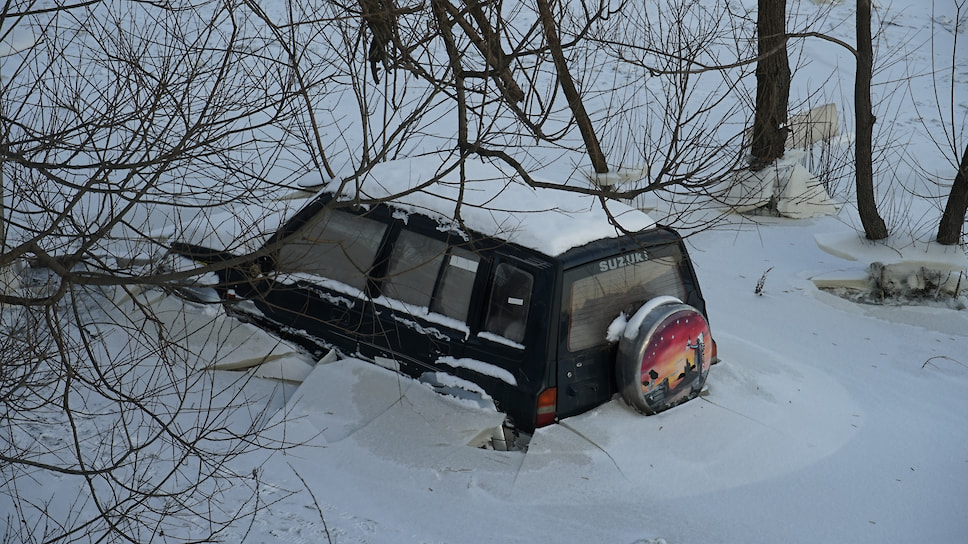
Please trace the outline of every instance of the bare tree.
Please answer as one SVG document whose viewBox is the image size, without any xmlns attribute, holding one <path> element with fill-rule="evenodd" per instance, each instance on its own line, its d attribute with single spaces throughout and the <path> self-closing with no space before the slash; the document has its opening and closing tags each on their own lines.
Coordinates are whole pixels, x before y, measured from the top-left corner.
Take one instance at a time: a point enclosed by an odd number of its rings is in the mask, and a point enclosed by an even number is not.
<svg viewBox="0 0 968 544">
<path fill-rule="evenodd" d="M 0 57 L 0 189 L 5 242 L 0 253 L 0 269 L 14 262 L 29 262 L 22 288 L 0 292 L 0 501 L 4 541 L 28 542 L 209 540 L 261 508 L 258 471 L 237 462 L 249 451 L 283 445 L 266 434 L 265 398 L 254 404 L 241 376 L 233 379 L 207 371 L 208 357 L 218 357 L 223 348 L 213 339 L 205 356 L 185 337 L 187 313 L 164 317 L 153 303 L 168 289 L 188 282 L 196 272 L 155 268 L 153 258 L 164 251 L 166 239 L 214 229 L 213 206 L 224 205 L 242 212 L 249 201 L 259 210 L 234 244 L 255 236 L 266 195 L 309 173 L 325 178 L 316 137 L 322 127 L 309 119 L 305 97 L 325 84 L 310 71 L 293 69 L 298 50 L 278 50 L 278 36 L 264 34 L 255 14 L 231 3 L 174 4 L 85 2 L 53 9 L 26 2 L 7 5 L 0 15 L 0 30 L 29 45 Z"/>
<path fill-rule="evenodd" d="M 856 169 L 856 193 L 859 216 L 867 238 L 873 240 L 885 239 L 888 235 L 888 230 L 878 211 L 875 196 L 873 174 L 873 128 L 876 121 L 871 100 L 871 89 L 873 62 L 873 42 L 871 32 L 871 0 L 858 0 L 856 17 L 857 37 L 856 59 L 857 65 L 854 89 L 854 96 L 856 123 L 855 163 Z"/>
<path fill-rule="evenodd" d="M 243 428 L 231 428 L 232 414 L 247 402 L 239 386 L 222 384 L 195 366 L 198 357 L 155 312 L 145 293 L 183 286 L 195 275 L 248 262 L 274 194 L 296 188 L 296 181 L 363 183 L 372 164 L 393 158 L 451 151 L 454 169 L 471 154 L 508 162 L 531 184 L 604 197 L 601 189 L 577 183 L 534 180 L 530 173 L 554 156 L 590 162 L 597 174 L 616 166 L 641 166 L 643 182 L 610 193 L 625 199 L 664 187 L 700 193 L 741 167 L 742 136 L 751 110 L 743 84 L 757 60 L 786 60 L 784 30 L 762 32 L 763 55 L 751 55 L 753 33 L 743 13 L 736 23 L 730 5 L 699 2 L 483 2 L 365 0 L 290 4 L 274 12 L 251 0 L 178 3 L 85 3 L 57 9 L 10 8 L 3 12 L 0 27 L 36 36 L 32 47 L 4 57 L 0 117 L 0 205 L 5 222 L 0 267 L 20 259 L 34 264 L 30 277 L 39 287 L 1 294 L 3 351 L 18 356 L 1 367 L 5 499 L 28 524 L 12 540 L 145 540 L 161 532 L 176 540 L 172 518 L 191 519 L 205 527 L 191 539 L 212 537 L 258 507 L 258 476 L 233 464 L 251 446 L 262 445 L 259 416 Z M 152 264 L 170 240 L 217 230 L 216 208 L 253 216 L 218 248 L 246 256 L 187 271 L 142 267 L 134 256 Z M 19 500 L 18 486 L 36 469 L 80 479 L 86 501 L 71 520 L 53 520 L 58 508 Z M 253 501 L 211 516 L 226 477 L 251 485 Z M 65 442 L 49 445 L 23 431 L 55 422 L 71 430 Z M 774 116 L 762 125 L 774 136 L 780 133 L 787 102 L 782 90 L 769 102 Z M 138 368 L 159 357 L 167 364 L 144 374 Z M 103 422 L 123 421 L 118 432 Z M 110 436 L 103 445 L 88 437 Z M 233 393 L 216 403 L 223 388 Z"/>
<path fill-rule="evenodd" d="M 968 147 L 962 155 L 959 167 L 953 181 L 950 193 L 947 199 L 945 208 L 939 224 L 937 239 L 938 243 L 946 245 L 952 245 L 960 243 L 966 215 L 968 211 Z"/>
<path fill-rule="evenodd" d="M 742 158 L 743 136 L 750 106 L 742 99 L 746 94 L 743 83 L 752 72 L 756 56 L 748 53 L 754 34 L 744 19 L 746 13 L 734 18 L 726 6 L 688 1 L 684 2 L 649 2 L 627 5 L 602 37 L 592 37 L 608 54 L 608 61 L 618 66 L 619 77 L 613 77 L 602 126 L 603 146 L 614 164 L 642 172 L 643 180 L 623 185 L 612 193 L 615 197 L 634 199 L 652 191 L 665 190 L 705 197 L 710 189 L 728 179 L 731 173 L 749 166 Z M 676 221 L 685 221 L 685 216 L 677 216 Z"/>
<path fill-rule="evenodd" d="M 940 131 L 925 124 L 925 129 L 941 152 L 950 159 L 956 171 L 939 224 L 936 238 L 939 244 L 950 245 L 961 243 L 968 206 L 968 144 L 965 137 L 965 131 L 968 127 L 967 118 L 963 114 L 960 119 L 956 114 L 957 109 L 955 97 L 960 90 L 956 91 L 956 83 L 959 79 L 957 72 L 961 43 L 960 39 L 966 23 L 965 17 L 968 4 L 963 0 L 958 0 L 955 4 L 955 14 L 952 27 L 945 29 L 951 33 L 950 64 L 938 66 L 935 54 L 946 51 L 936 51 L 935 43 L 936 39 L 935 32 L 932 33 L 932 79 L 937 108 L 936 114 L 940 124 Z M 959 143 L 965 148 L 959 161 L 954 160 L 960 148 Z M 924 124 L 930 116 L 925 112 L 919 116 Z M 947 86 L 942 82 L 947 78 Z"/>
<path fill-rule="evenodd" d="M 358 54 L 343 47 L 345 69 L 356 90 L 363 136 L 358 171 L 388 157 L 452 148 L 454 137 L 423 128 L 443 118 L 453 118 L 458 149 L 510 163 L 529 183 L 571 191 L 600 192 L 573 183 L 536 181 L 529 174 L 542 163 L 521 144 L 584 154 L 591 164 L 591 172 L 601 174 L 613 169 L 650 172 L 649 180 L 608 192 L 611 197 L 628 198 L 671 185 L 702 190 L 719 182 L 737 165 L 745 114 L 736 99 L 744 75 L 758 58 L 739 44 L 729 6 L 708 6 L 695 1 L 648 4 L 595 2 L 515 4 L 513 9 L 499 2 L 473 2 L 460 5 L 441 0 L 424 9 L 417 5 L 362 3 L 356 14 L 369 44 Z M 346 41 L 354 40 L 353 28 L 333 12 L 312 35 L 333 35 L 320 27 L 339 26 Z M 640 71 L 643 77 L 617 81 L 610 67 L 617 65 Z M 735 57 L 722 59 L 722 50 L 735 50 Z M 736 125 L 733 135 L 724 134 L 723 126 Z M 516 25 L 504 25 L 505 16 L 515 17 Z M 599 85 L 604 77 L 614 84 L 611 88 Z M 367 73 L 353 72 L 363 65 L 368 66 Z M 713 82 L 715 93 L 704 87 Z"/>
<path fill-rule="evenodd" d="M 372 122 L 371 108 L 393 97 L 393 114 L 408 131 L 420 132 L 418 125 L 442 115 L 457 117 L 457 147 L 471 153 L 500 159 L 518 167 L 526 179 L 533 182 L 528 169 L 516 156 L 521 138 L 561 146 L 573 126 L 578 128 L 593 170 L 605 173 L 608 169 L 593 116 L 584 109 L 580 80 L 571 61 L 586 44 L 590 30 L 612 12 L 605 1 L 581 6 L 574 18 L 565 6 L 555 6 L 543 1 L 533 6 L 522 4 L 511 9 L 511 15 L 532 25 L 514 28 L 504 24 L 505 6 L 499 2 L 471 2 L 459 5 L 443 0 L 431 3 L 429 11 L 418 6 L 401 6 L 376 9 L 376 4 L 363 2 L 359 13 L 370 42 L 366 60 L 371 65 L 371 75 L 386 73 L 386 78 L 372 80 L 385 88 L 373 99 L 360 93 L 362 116 Z M 369 137 L 363 155 L 380 161 L 389 155 L 376 149 L 385 143 Z M 405 93 L 415 98 L 402 108 L 395 98 Z M 438 148 L 454 144 L 450 137 L 443 137 Z M 412 141 L 397 150 L 417 151 Z M 356 56 L 346 56 L 347 67 L 360 59 Z M 426 133 L 420 137 L 425 149 L 429 139 Z M 375 70 L 374 53 L 381 68 Z M 408 139 L 397 133 L 398 143 Z M 360 167 L 373 163 L 363 159 Z M 410 83 L 404 86 L 393 77 Z"/>
<path fill-rule="evenodd" d="M 558 76 L 558 81 L 579 128 L 595 172 L 601 174 L 608 173 L 608 166 L 592 122 L 585 108 L 580 94 L 576 86 L 563 51 L 562 46 L 558 33 L 555 15 L 548 0 L 536 0 L 540 18 L 544 33 Z"/>
</svg>

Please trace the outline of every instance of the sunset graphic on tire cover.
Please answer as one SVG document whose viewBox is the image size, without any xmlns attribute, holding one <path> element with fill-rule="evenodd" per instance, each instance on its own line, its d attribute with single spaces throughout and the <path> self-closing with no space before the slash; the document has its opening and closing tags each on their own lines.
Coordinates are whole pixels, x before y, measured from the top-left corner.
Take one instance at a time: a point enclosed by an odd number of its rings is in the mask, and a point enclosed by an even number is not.
<svg viewBox="0 0 968 544">
<path fill-rule="evenodd" d="M 656 328 L 645 349 L 641 363 L 641 388 L 646 402 L 656 410 L 689 397 L 693 387 L 701 386 L 703 376 L 708 372 L 710 361 L 706 346 L 712 339 L 708 324 L 700 313 L 690 310 L 683 310 L 674 313 L 663 320 Z M 697 358 L 701 366 L 697 368 Z"/>
</svg>

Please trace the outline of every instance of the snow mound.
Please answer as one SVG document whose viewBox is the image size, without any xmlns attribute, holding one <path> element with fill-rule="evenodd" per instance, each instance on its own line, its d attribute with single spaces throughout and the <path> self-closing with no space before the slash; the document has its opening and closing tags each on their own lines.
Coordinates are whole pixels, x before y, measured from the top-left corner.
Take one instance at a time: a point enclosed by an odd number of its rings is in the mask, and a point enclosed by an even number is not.
<svg viewBox="0 0 968 544">
<path fill-rule="evenodd" d="M 515 485 L 519 499 L 534 490 L 534 499 L 557 497 L 562 501 L 603 500 L 616 495 L 654 490 L 666 497 L 694 495 L 739 486 L 789 473 L 817 462 L 842 448 L 858 431 L 864 416 L 843 386 L 834 377 L 734 336 L 721 332 L 716 336 L 721 352 L 731 353 L 730 361 L 718 364 L 707 381 L 708 390 L 700 398 L 653 416 L 643 417 L 617 399 L 592 411 L 535 431 Z"/>
<path fill-rule="evenodd" d="M 318 364 L 276 417 L 288 440 L 307 440 L 383 479 L 405 467 L 407 485 L 415 489 L 440 488 L 462 482 L 456 474 L 467 472 L 468 483 L 454 492 L 485 491 L 489 497 L 511 497 L 518 503 L 582 504 L 655 490 L 663 497 L 684 497 L 739 486 L 793 472 L 833 454 L 854 436 L 863 422 L 862 412 L 835 377 L 736 337 L 721 333 L 716 339 L 734 362 L 717 365 L 703 397 L 654 416 L 642 416 L 617 399 L 591 411 L 535 431 L 526 452 L 482 449 L 503 421 L 503 414 L 437 392 L 424 383 L 357 359 L 344 359 L 328 364 Z"/>
<path fill-rule="evenodd" d="M 820 181 L 801 164 L 800 160 L 804 155 L 804 151 L 788 150 L 782 157 L 769 166 L 756 172 L 745 170 L 734 174 L 734 180 L 720 198 L 721 202 L 739 213 L 749 212 L 769 205 L 775 201 L 776 211 L 782 216 L 795 219 L 801 219 L 836 214 L 837 204 L 832 200 Z"/>
<path fill-rule="evenodd" d="M 255 375 L 300 382 L 308 373 L 309 364 L 303 355 L 290 346 L 261 329 L 228 316 L 220 304 L 196 304 L 177 298 L 159 290 L 133 292 L 129 290 L 114 299 L 119 307 L 136 309 L 130 314 L 141 320 L 143 327 L 157 326 L 165 336 L 184 351 L 187 361 L 200 367 L 215 370 L 241 370 L 271 363 L 258 369 Z"/>
<path fill-rule="evenodd" d="M 499 161 L 488 161 L 473 157 L 465 159 L 461 168 L 455 168 L 455 158 L 441 153 L 378 164 L 355 184 L 336 180 L 320 187 L 320 191 L 338 193 L 346 200 L 392 201 L 391 205 L 399 214 L 420 213 L 437 220 L 441 227 L 459 232 L 465 227 L 486 235 L 498 237 L 554 256 L 597 239 L 621 237 L 625 230 L 636 232 L 655 227 L 656 223 L 649 215 L 624 203 L 570 191 L 567 184 L 550 182 L 563 188 L 534 188 L 528 185 L 515 170 Z M 570 187 L 586 190 L 591 186 L 585 180 Z"/>
<path fill-rule="evenodd" d="M 901 240 L 893 236 L 881 241 L 870 241 L 855 232 L 850 232 L 824 233 L 813 235 L 818 247 L 829 254 L 851 261 L 870 262 L 881 262 L 885 264 L 920 263 L 941 270 L 955 271 L 968 269 L 968 257 L 963 246 L 947 246 L 932 242 L 925 242 L 914 240 Z"/>
<path fill-rule="evenodd" d="M 280 415 L 287 427 L 300 423 L 306 435 L 330 445 L 352 438 L 382 452 L 383 456 L 415 458 L 410 462 L 432 462 L 437 456 L 426 456 L 428 447 L 438 449 L 444 446 L 481 447 L 488 443 L 496 429 L 503 424 L 505 416 L 492 406 L 485 408 L 476 403 L 439 393 L 429 385 L 365 361 L 348 358 L 317 365 L 299 387 Z"/>
</svg>

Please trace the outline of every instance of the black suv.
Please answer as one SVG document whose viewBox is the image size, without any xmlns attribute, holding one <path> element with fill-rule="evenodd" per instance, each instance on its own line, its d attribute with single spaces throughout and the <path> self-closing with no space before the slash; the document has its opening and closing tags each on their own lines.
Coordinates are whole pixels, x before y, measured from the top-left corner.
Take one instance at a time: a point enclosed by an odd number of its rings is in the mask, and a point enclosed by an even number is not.
<svg viewBox="0 0 968 544">
<path fill-rule="evenodd" d="M 253 301 L 260 312 L 249 317 L 262 326 L 291 338 L 312 339 L 316 344 L 417 377 L 442 372 L 476 384 L 487 393 L 516 429 L 526 432 L 608 402 L 618 392 L 636 409 L 651 414 L 698 395 L 716 354 L 698 281 L 681 237 L 671 229 L 656 225 L 646 214 L 617 202 L 552 189 L 533 189 L 511 173 L 468 159 L 460 171 L 422 160 L 384 163 L 353 183 L 334 181 L 325 186 L 250 258 L 239 258 L 214 249 L 175 243 L 173 250 L 200 262 L 231 261 L 235 265 L 219 271 L 221 290 L 228 296 Z"/>
</svg>

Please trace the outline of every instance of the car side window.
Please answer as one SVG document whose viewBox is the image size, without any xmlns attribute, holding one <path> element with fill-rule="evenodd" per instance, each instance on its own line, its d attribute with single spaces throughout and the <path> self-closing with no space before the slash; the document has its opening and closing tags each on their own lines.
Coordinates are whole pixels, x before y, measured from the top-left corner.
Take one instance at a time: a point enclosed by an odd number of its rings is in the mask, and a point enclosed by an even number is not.
<svg viewBox="0 0 968 544">
<path fill-rule="evenodd" d="M 532 274 L 513 265 L 506 263 L 500 263 L 495 270 L 492 282 L 486 320 L 484 329 L 488 332 L 499 335 L 511 341 L 520 343 L 524 340 L 526 323 L 531 303 L 531 297 L 534 279 Z"/>
<path fill-rule="evenodd" d="M 368 277 L 387 227 L 384 223 L 349 213 L 325 209 L 309 224 L 301 236 L 282 245 L 277 260 L 277 268 L 282 271 L 314 274 L 340 282 L 363 291 Z"/>
<path fill-rule="evenodd" d="M 448 253 L 440 281 L 437 294 L 432 303 L 431 310 L 437 313 L 465 322 L 467 320 L 471 296 L 480 260 L 479 256 L 472 252 L 453 246 Z"/>
<path fill-rule="evenodd" d="M 406 303 L 429 308 L 437 277 L 446 252 L 446 243 L 405 230 L 397 237 L 390 259 L 388 273 L 383 285 L 383 294 Z"/>
</svg>

